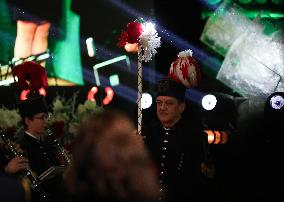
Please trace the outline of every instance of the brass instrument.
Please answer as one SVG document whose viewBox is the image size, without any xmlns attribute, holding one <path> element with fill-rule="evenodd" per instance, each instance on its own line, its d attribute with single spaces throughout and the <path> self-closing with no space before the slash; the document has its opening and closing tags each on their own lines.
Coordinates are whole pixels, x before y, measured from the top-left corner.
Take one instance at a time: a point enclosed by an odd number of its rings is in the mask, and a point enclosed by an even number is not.
<svg viewBox="0 0 284 202">
<path fill-rule="evenodd" d="M 39 189 L 41 192 L 42 197 L 45 198 L 47 197 L 47 195 L 44 191 L 39 188 L 39 186 L 41 182 L 34 174 L 29 166 L 24 170 L 24 175 L 30 180 L 31 184 L 31 188 L 34 189 Z M 4 143 L 7 145 L 10 158 L 14 158 L 16 157 L 23 156 L 23 154 L 18 152 L 14 147 L 12 142 L 6 135 L 3 129 L 0 129 L 0 135 Z"/>
<path fill-rule="evenodd" d="M 54 139 L 52 142 L 53 144 L 56 148 L 60 154 L 63 158 L 66 165 L 72 164 L 71 163 L 71 158 L 68 152 L 65 148 L 61 146 L 58 140 L 59 139 Z M 52 136 L 53 134 L 51 129 L 49 128 L 48 127 L 47 132 L 48 136 Z"/>
</svg>

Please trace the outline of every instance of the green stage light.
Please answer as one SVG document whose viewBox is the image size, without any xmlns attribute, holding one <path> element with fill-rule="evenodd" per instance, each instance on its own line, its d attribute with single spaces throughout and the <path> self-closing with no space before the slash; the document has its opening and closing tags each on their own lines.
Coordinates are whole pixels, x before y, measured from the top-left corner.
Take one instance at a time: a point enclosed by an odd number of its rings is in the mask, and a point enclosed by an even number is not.
<svg viewBox="0 0 284 202">
<path fill-rule="evenodd" d="M 116 74 L 114 74 L 109 77 L 110 83 L 111 86 L 115 86 L 119 85 L 120 81 L 119 83 L 119 76 Z"/>
<path fill-rule="evenodd" d="M 252 0 L 239 0 L 240 3 L 244 4 L 248 4 L 252 2 Z"/>
<path fill-rule="evenodd" d="M 207 3 L 211 5 L 217 4 L 221 2 L 223 0 L 207 0 Z"/>
<path fill-rule="evenodd" d="M 126 64 L 126 66 L 129 70 L 130 68 L 130 61 L 128 56 L 124 55 L 118 57 L 102 62 L 97 64 L 93 66 L 95 81 L 96 79 L 96 85 L 99 86 L 101 85 L 100 79 L 98 71 L 98 69 L 102 68 L 114 63 L 125 60 Z M 110 78 L 114 84 L 117 82 L 115 75 L 114 77 L 110 77 Z"/>
<path fill-rule="evenodd" d="M 80 19 L 78 15 L 72 12 L 70 8 L 71 4 L 71 0 L 64 0 L 64 15 L 61 20 L 64 24 L 66 31 L 65 30 L 66 35 L 65 35 L 64 39 L 57 41 L 55 45 L 52 63 L 52 67 L 47 67 L 48 72 L 53 72 L 53 74 L 56 78 L 60 78 L 69 81 L 78 85 L 84 85 L 81 60 L 80 49 L 80 38 L 79 34 L 80 32 L 79 27 Z"/>
<path fill-rule="evenodd" d="M 280 4 L 284 3 L 284 0 L 271 0 L 272 3 L 275 4 L 279 5 Z"/>
<path fill-rule="evenodd" d="M 267 3 L 267 0 L 255 0 L 256 2 L 260 4 L 264 4 Z"/>
<path fill-rule="evenodd" d="M 258 10 L 252 10 L 248 11 L 248 10 L 243 13 L 244 15 L 245 16 L 251 19 L 255 19 L 256 17 L 263 18 L 268 18 L 277 19 L 284 18 L 284 13 L 282 12 L 277 12 L 266 10 L 262 10 L 262 12 L 261 12 Z M 208 17 L 212 16 L 214 12 L 212 11 L 207 10 L 203 10 L 201 14 L 201 17 L 203 20 L 208 18 Z"/>
<path fill-rule="evenodd" d="M 253 19 L 257 17 L 262 18 L 270 18 L 275 19 L 282 18 L 284 17 L 284 13 L 278 12 L 274 12 L 266 10 L 262 10 L 262 12 L 261 12 L 258 10 L 250 10 L 245 12 L 245 16 L 251 19 Z"/>
</svg>

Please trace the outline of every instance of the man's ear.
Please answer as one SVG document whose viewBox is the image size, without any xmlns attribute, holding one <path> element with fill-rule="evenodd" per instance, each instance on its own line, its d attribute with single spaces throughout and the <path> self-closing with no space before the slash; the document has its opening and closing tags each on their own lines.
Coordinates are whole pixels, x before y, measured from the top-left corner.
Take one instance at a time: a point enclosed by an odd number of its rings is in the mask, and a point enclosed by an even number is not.
<svg viewBox="0 0 284 202">
<path fill-rule="evenodd" d="M 27 117 L 26 118 L 25 116 L 24 121 L 27 126 L 31 121 L 31 119 Z"/>
<path fill-rule="evenodd" d="M 186 106 L 185 102 L 181 102 L 183 103 L 180 103 L 181 113 L 183 113 L 186 107 Z"/>
</svg>

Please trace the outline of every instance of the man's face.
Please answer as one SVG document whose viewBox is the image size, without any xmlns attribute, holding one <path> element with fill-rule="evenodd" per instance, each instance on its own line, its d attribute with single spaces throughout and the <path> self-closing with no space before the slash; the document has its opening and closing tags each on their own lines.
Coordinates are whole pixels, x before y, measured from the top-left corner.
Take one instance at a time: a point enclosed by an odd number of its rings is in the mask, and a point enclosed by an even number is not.
<svg viewBox="0 0 284 202">
<path fill-rule="evenodd" d="M 48 117 L 46 113 L 38 113 L 34 115 L 33 118 L 25 118 L 25 121 L 27 126 L 27 130 L 33 134 L 39 136 L 45 133 L 48 125 Z"/>
<path fill-rule="evenodd" d="M 181 115 L 185 108 L 185 104 L 181 102 L 177 102 L 179 101 L 175 98 L 168 96 L 158 96 L 156 100 L 157 112 L 158 117 L 159 119 L 165 127 L 172 127 L 177 121 L 181 116 Z"/>
</svg>

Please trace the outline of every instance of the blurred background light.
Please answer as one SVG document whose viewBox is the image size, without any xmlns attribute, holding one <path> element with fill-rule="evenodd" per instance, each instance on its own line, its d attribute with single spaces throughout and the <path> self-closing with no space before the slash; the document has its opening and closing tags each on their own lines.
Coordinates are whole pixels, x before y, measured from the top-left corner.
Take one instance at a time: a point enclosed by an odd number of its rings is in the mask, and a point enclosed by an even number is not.
<svg viewBox="0 0 284 202">
<path fill-rule="evenodd" d="M 277 109 L 281 109 L 283 107 L 284 103 L 284 98 L 282 96 L 278 95 L 274 95 L 270 100 L 270 104 L 272 108 Z"/>
<path fill-rule="evenodd" d="M 114 92 L 112 88 L 108 86 L 106 88 L 105 86 L 105 91 L 106 95 L 104 99 L 103 98 L 102 103 L 104 106 L 109 104 L 113 99 L 114 95 Z"/>
<path fill-rule="evenodd" d="M 217 100 L 215 96 L 211 94 L 207 94 L 209 95 L 205 95 L 202 99 L 202 107 L 206 110 L 210 110 L 214 109 L 217 103 Z"/>
<path fill-rule="evenodd" d="M 207 0 L 207 3 L 213 5 L 213 4 L 217 4 L 221 2 L 223 0 Z"/>
<path fill-rule="evenodd" d="M 274 112 L 278 114 L 281 110 L 283 113 L 283 117 L 284 115 L 284 92 L 281 92 L 277 91 L 268 96 L 266 100 L 265 111 L 268 112 L 274 113 Z"/>
<path fill-rule="evenodd" d="M 261 97 L 265 98 L 275 91 L 284 91 L 284 60 L 283 23 L 277 21 L 273 21 L 269 13 L 258 11 L 259 16 L 252 20 L 245 15 L 252 14 L 253 11 L 245 9 L 230 1 L 223 1 L 218 8 L 214 11 L 214 15 L 210 16 L 201 35 L 200 40 L 216 53 L 225 58 L 215 78 L 237 93 L 245 97 Z M 268 19 L 261 19 L 259 15 L 269 15 Z"/>
<path fill-rule="evenodd" d="M 284 3 L 284 0 L 271 0 L 271 2 L 277 5 Z"/>
<path fill-rule="evenodd" d="M 87 50 L 89 57 L 94 57 L 95 55 L 96 50 L 95 48 L 94 39 L 91 37 L 90 37 L 86 39 Z"/>
<path fill-rule="evenodd" d="M 152 96 L 148 93 L 144 93 L 142 94 L 141 103 L 142 109 L 146 109 L 150 107 L 152 104 Z"/>
<path fill-rule="evenodd" d="M 111 86 L 116 86 L 120 84 L 119 79 L 119 78 L 118 74 L 114 74 L 110 76 L 109 79 Z"/>
<path fill-rule="evenodd" d="M 284 103 L 284 98 L 282 96 L 278 95 L 275 95 L 271 97 L 270 102 L 271 107 L 275 109 L 281 109 L 283 107 Z"/>
<path fill-rule="evenodd" d="M 89 91 L 87 95 L 87 99 L 94 102 L 96 101 L 95 98 L 95 96 L 98 92 L 98 87 L 97 86 L 93 86 Z"/>
<path fill-rule="evenodd" d="M 269 0 L 255 0 L 257 3 L 262 4 L 268 3 L 266 2 Z"/>
<path fill-rule="evenodd" d="M 240 3 L 244 4 L 248 4 L 252 2 L 252 0 L 239 0 Z"/>
</svg>

